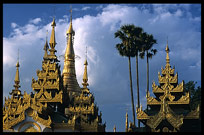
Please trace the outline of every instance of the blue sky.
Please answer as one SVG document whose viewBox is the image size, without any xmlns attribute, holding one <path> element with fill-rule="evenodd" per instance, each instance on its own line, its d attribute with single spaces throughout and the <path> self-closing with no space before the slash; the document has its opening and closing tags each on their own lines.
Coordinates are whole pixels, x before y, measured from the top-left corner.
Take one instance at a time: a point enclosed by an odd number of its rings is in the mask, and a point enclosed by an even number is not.
<svg viewBox="0 0 204 135">
<path fill-rule="evenodd" d="M 73 27 L 75 31 L 75 37 L 74 44 L 75 54 L 79 56 L 76 60 L 76 71 L 78 82 L 81 86 L 84 68 L 85 52 L 86 45 L 88 49 L 88 63 L 89 87 L 91 92 L 95 95 L 95 99 L 100 111 L 102 111 L 102 121 L 107 123 L 106 131 L 112 131 L 115 124 L 118 131 L 125 131 L 125 114 L 127 109 L 129 116 L 129 120 L 132 121 L 131 103 L 129 86 L 128 59 L 120 56 L 114 46 L 121 41 L 114 38 L 114 33 L 119 29 L 121 25 L 128 24 L 134 24 L 142 28 L 148 33 L 153 34 L 158 44 L 154 45 L 158 51 L 157 55 L 150 60 L 150 89 L 153 80 L 158 84 L 157 74 L 161 71 L 161 66 L 165 66 L 165 49 L 168 35 L 168 42 L 170 50 L 170 63 L 172 67 L 175 66 L 175 72 L 178 72 L 179 84 L 183 79 L 186 83 L 191 80 L 196 81 L 201 85 L 201 4 L 108 4 L 72 4 L 73 14 Z M 36 70 L 41 69 L 42 59 L 44 53 L 43 48 L 46 37 L 46 30 L 48 30 L 48 41 L 50 37 L 52 17 L 55 16 L 56 20 L 56 42 L 57 56 L 63 55 L 66 47 L 66 38 L 65 33 L 69 26 L 70 4 L 4 4 L 3 9 L 3 96 L 8 96 L 8 94 L 13 88 L 15 73 L 15 65 L 17 60 L 18 48 L 20 52 L 20 81 L 22 91 L 26 91 L 30 93 L 32 91 L 31 84 L 32 76 L 37 80 Z M 146 81 L 146 60 L 139 59 L 140 99 L 144 108 L 146 103 L 145 97 Z M 136 105 L 136 83 L 135 58 L 132 58 L 132 71 L 134 94 L 134 100 Z M 60 58 L 61 67 L 63 68 L 63 59 Z M 154 94 L 150 93 L 151 97 Z"/>
</svg>

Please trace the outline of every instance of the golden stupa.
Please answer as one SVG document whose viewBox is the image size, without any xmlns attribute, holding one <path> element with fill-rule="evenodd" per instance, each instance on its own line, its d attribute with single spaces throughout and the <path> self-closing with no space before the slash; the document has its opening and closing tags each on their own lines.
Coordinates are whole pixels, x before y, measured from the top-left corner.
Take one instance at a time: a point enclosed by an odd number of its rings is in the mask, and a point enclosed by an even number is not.
<svg viewBox="0 0 204 135">
<path fill-rule="evenodd" d="M 34 93 L 28 94 L 25 92 L 21 94 L 20 86 L 19 69 L 19 61 L 17 62 L 16 67 L 16 74 L 14 82 L 15 82 L 14 88 L 10 94 L 11 98 L 5 99 L 5 103 L 3 107 L 3 131 L 6 132 L 99 132 L 97 131 L 105 132 L 106 125 L 102 123 L 102 113 L 98 114 L 99 109 L 94 102 L 94 97 L 87 86 L 88 86 L 88 80 L 87 67 L 88 63 L 86 58 L 85 63 L 83 82 L 83 88 L 80 88 L 76 78 L 75 67 L 75 57 L 73 43 L 74 32 L 72 24 L 72 15 L 69 28 L 67 32 L 67 47 L 65 52 L 64 67 L 62 75 L 60 68 L 59 61 L 55 53 L 56 52 L 55 47 L 56 46 L 55 31 L 56 24 L 54 17 L 51 25 L 52 29 L 49 45 L 48 46 L 47 38 L 44 47 L 44 54 L 42 64 L 42 69 L 36 71 L 38 79 L 36 81 L 33 77 L 31 86 L 32 86 Z"/>
</svg>

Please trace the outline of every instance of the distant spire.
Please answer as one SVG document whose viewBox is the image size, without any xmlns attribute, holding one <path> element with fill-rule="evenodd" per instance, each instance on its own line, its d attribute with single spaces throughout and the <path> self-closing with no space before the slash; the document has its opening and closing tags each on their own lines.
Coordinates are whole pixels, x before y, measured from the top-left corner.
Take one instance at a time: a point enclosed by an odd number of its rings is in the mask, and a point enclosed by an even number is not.
<svg viewBox="0 0 204 135">
<path fill-rule="evenodd" d="M 116 126 L 114 124 L 113 132 L 116 132 Z"/>
<path fill-rule="evenodd" d="M 18 54 L 16 68 L 16 73 L 14 83 L 15 81 L 15 86 L 14 84 L 15 89 L 18 89 L 20 87 L 19 82 L 20 84 L 19 71 L 19 66 L 20 68 L 19 61 L 19 48 L 18 50 Z"/>
<path fill-rule="evenodd" d="M 87 46 L 86 48 L 86 59 L 84 64 L 85 66 L 84 70 L 83 81 L 82 86 L 83 84 L 84 88 L 88 88 L 86 87 L 90 84 L 88 84 L 88 79 L 87 66 L 88 65 L 87 58 Z"/>
<path fill-rule="evenodd" d="M 47 57 L 47 51 L 49 48 L 47 41 L 48 31 L 47 29 L 46 34 L 46 42 L 43 49 L 45 52 L 44 57 Z"/>
<path fill-rule="evenodd" d="M 165 50 L 167 54 L 166 55 L 166 62 L 168 65 L 170 61 L 169 54 L 169 50 L 170 52 L 168 45 L 168 39 L 167 37 L 167 42 L 166 49 Z"/>
<path fill-rule="evenodd" d="M 125 129 L 127 133 L 128 131 L 128 113 L 126 111 L 126 129 Z"/>
<path fill-rule="evenodd" d="M 54 55 L 54 52 L 56 52 L 55 47 L 56 43 L 57 45 L 55 38 L 55 30 L 56 22 L 55 24 L 55 19 L 53 16 L 53 20 L 51 25 L 52 27 L 52 31 L 49 44 L 50 44 L 51 49 L 50 50 L 50 54 L 53 55 Z"/>
<path fill-rule="evenodd" d="M 21 96 L 21 91 L 19 90 L 20 86 L 20 82 L 19 71 L 20 64 L 19 63 L 19 48 L 18 50 L 18 54 L 16 68 L 16 73 L 14 81 L 15 84 L 13 85 L 15 89 L 13 89 L 11 93 L 8 93 L 13 96 L 15 97 L 13 98 L 19 98 L 17 97 Z"/>
</svg>

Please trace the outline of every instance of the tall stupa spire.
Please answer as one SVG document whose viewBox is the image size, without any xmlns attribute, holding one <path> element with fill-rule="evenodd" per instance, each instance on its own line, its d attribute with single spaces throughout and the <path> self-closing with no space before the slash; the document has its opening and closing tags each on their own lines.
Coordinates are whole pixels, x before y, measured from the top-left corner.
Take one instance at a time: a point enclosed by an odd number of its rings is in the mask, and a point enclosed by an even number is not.
<svg viewBox="0 0 204 135">
<path fill-rule="evenodd" d="M 66 33 L 67 37 L 67 45 L 65 53 L 64 61 L 63 78 L 63 83 L 64 87 L 67 91 L 68 93 L 71 92 L 81 92 L 80 89 L 79 85 L 76 78 L 75 65 L 75 55 L 73 45 L 74 33 L 75 35 L 72 25 L 72 8 L 70 11 L 71 16 L 70 14 L 70 24 L 69 28 Z"/>
<path fill-rule="evenodd" d="M 83 79 L 83 83 L 82 84 L 84 88 L 88 88 L 86 87 L 90 84 L 88 84 L 88 79 L 87 66 L 88 65 L 87 58 L 87 46 L 86 49 L 86 59 L 84 65 L 85 65 Z"/>
</svg>

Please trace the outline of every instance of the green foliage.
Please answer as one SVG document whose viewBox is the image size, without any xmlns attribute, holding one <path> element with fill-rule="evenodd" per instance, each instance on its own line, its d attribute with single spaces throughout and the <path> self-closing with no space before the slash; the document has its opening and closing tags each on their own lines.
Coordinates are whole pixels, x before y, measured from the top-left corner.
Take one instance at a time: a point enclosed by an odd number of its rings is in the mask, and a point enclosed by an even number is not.
<svg viewBox="0 0 204 135">
<path fill-rule="evenodd" d="M 121 28 L 116 32 L 115 33 L 115 38 L 119 38 L 122 42 L 118 44 L 116 44 L 116 47 L 119 52 L 120 55 L 122 56 L 131 57 L 135 57 L 138 53 L 139 50 L 140 52 L 142 45 L 141 35 L 143 31 L 144 30 L 140 27 L 137 27 L 132 24 L 128 24 L 130 25 L 125 25 L 121 26 Z"/>
<path fill-rule="evenodd" d="M 189 92 L 190 94 L 190 107 L 192 110 L 196 109 L 197 106 L 201 104 L 201 87 L 199 86 L 196 88 L 195 86 L 197 82 L 191 81 L 190 81 L 184 85 L 184 90 L 185 92 Z"/>
<path fill-rule="evenodd" d="M 157 44 L 156 38 L 155 40 L 152 34 L 149 34 L 145 32 L 143 32 L 141 36 L 142 44 L 142 52 L 140 54 L 140 58 L 144 58 L 145 52 L 146 50 L 146 55 L 148 58 L 152 58 L 152 56 L 156 55 L 157 51 L 156 49 L 152 49 L 153 45 L 156 44 Z"/>
</svg>

